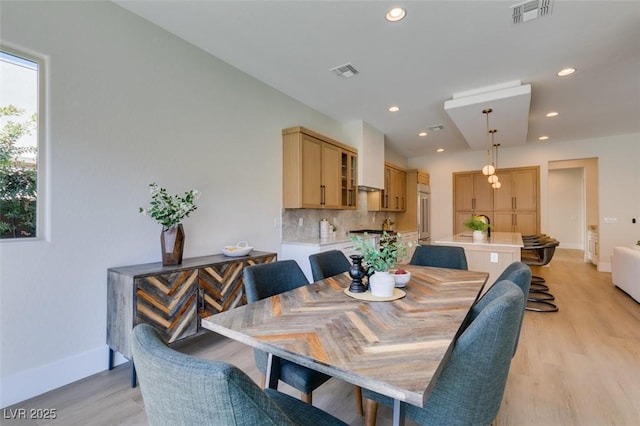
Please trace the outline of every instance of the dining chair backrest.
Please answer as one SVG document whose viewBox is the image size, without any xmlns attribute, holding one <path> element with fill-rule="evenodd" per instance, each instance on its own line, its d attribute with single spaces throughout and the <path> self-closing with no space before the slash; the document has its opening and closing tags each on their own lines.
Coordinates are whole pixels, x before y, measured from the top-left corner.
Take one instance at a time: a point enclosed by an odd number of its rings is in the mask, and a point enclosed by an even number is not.
<svg viewBox="0 0 640 426">
<path fill-rule="evenodd" d="M 454 269 L 467 270 L 468 268 L 466 256 L 463 247 L 440 245 L 418 245 L 415 250 L 409 264 L 424 266 L 438 267 Z"/>
<path fill-rule="evenodd" d="M 243 271 L 244 287 L 248 303 L 252 303 L 309 284 L 306 277 L 295 260 L 282 260 L 274 262 L 259 264 L 246 267 Z M 280 380 L 299 390 L 308 401 L 311 397 L 311 392 L 331 378 L 330 376 L 286 360 L 281 360 Z M 256 366 L 263 375 L 267 373 L 268 354 L 262 350 L 254 349 L 254 355 Z"/>
<path fill-rule="evenodd" d="M 250 303 L 269 297 L 309 284 L 308 280 L 299 266 L 294 260 L 283 260 L 274 262 L 254 265 L 244 268 L 243 273 L 244 286 L 247 299 Z"/>
<path fill-rule="evenodd" d="M 176 351 L 168 347 L 159 334 L 150 324 L 139 324 L 133 330 L 131 343 L 132 357 L 134 362 L 149 423 L 153 426 L 195 425 L 247 425 L 251 424 L 288 425 L 294 424 L 282 410 L 243 372 L 231 364 L 196 358 Z"/>
<path fill-rule="evenodd" d="M 501 404 L 512 357 L 514 344 L 518 331 L 517 322 L 523 309 L 524 302 L 521 290 L 512 282 L 505 280 L 494 284 L 495 291 L 498 296 L 488 303 L 480 313 L 458 338 L 455 343 L 450 357 L 443 369 L 423 409 L 407 404 L 407 416 L 420 424 L 431 425 L 489 425 L 495 419 Z"/>
<path fill-rule="evenodd" d="M 344 253 L 338 250 L 332 250 L 310 255 L 309 258 L 313 280 L 317 281 L 346 272 L 350 269 L 351 265 Z"/>
<path fill-rule="evenodd" d="M 470 321 L 479 315 L 490 302 L 501 295 L 501 288 L 495 288 L 495 283 L 506 280 L 510 281 L 517 285 L 522 292 L 524 303 L 522 311 L 519 320 L 518 332 L 514 346 L 514 355 L 519 341 L 519 337 L 522 326 L 526 304 L 526 300 L 528 296 L 530 287 L 532 274 L 529 266 L 521 262 L 516 261 L 510 264 L 501 274 L 495 282 L 480 299 L 476 303 L 471 310 Z"/>
<path fill-rule="evenodd" d="M 501 404 L 512 357 L 516 337 L 519 331 L 518 321 L 525 302 L 520 289 L 512 281 L 504 280 L 493 285 L 493 298 L 473 320 L 455 341 L 451 354 L 425 404 L 422 408 L 409 404 L 405 406 L 407 417 L 422 425 L 489 425 L 495 419 Z M 387 397 L 364 389 L 363 396 L 392 406 L 393 401 Z"/>
</svg>

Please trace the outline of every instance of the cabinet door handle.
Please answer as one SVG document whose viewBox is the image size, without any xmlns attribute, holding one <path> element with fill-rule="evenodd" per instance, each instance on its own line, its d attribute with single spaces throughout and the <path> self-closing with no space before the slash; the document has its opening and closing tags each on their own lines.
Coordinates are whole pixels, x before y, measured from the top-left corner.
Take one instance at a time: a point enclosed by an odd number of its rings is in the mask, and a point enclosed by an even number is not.
<svg viewBox="0 0 640 426">
<path fill-rule="evenodd" d="M 397 195 L 395 198 L 395 209 L 399 209 L 399 198 Z"/>
<path fill-rule="evenodd" d="M 321 205 L 325 205 L 326 200 L 325 199 L 325 186 L 323 185 L 320 186 L 321 192 L 321 198 L 320 203 Z"/>
<path fill-rule="evenodd" d="M 476 206 L 476 199 L 474 198 L 472 198 L 472 209 L 475 210 Z"/>
</svg>

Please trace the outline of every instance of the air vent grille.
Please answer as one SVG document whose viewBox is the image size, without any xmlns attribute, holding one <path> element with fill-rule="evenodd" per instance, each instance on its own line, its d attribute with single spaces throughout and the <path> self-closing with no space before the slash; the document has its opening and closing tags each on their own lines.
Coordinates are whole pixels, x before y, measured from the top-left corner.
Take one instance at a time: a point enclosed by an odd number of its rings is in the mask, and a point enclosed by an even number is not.
<svg viewBox="0 0 640 426">
<path fill-rule="evenodd" d="M 349 78 L 354 76 L 358 74 L 359 72 L 358 70 L 349 63 L 342 65 L 331 69 L 336 75 L 342 78 Z"/>
<path fill-rule="evenodd" d="M 530 0 L 512 6 L 512 20 L 514 24 L 526 22 L 544 16 L 549 15 L 551 12 L 553 0 Z"/>
</svg>

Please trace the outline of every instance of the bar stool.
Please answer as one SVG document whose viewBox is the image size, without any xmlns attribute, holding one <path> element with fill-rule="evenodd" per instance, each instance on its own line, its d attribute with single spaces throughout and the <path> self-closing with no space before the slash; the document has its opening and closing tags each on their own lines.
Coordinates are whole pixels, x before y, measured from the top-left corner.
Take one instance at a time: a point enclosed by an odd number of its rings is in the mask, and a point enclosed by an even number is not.
<svg viewBox="0 0 640 426">
<path fill-rule="evenodd" d="M 524 246 L 521 250 L 521 261 L 530 266 L 543 266 L 548 264 L 552 258 L 556 248 L 560 244 L 557 240 L 544 234 L 523 236 L 523 240 Z M 539 276 L 532 276 L 531 285 L 528 297 L 526 310 L 538 312 L 557 312 L 559 308 L 552 301 L 556 299 L 550 292 L 544 278 Z"/>
</svg>

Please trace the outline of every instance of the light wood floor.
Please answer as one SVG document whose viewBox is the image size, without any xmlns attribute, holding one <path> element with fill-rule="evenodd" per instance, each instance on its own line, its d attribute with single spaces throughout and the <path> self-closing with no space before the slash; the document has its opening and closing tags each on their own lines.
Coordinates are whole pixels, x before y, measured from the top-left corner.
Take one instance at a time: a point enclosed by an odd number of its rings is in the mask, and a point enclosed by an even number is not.
<svg viewBox="0 0 640 426">
<path fill-rule="evenodd" d="M 640 424 L 640 304 L 612 285 L 610 273 L 598 273 L 593 265 L 584 263 L 582 252 L 575 250 L 557 250 L 550 267 L 533 268 L 534 274 L 546 277 L 560 309 L 557 313 L 526 313 L 518 350 L 513 360 L 502 406 L 496 421 L 497 426 L 512 425 L 574 425 L 587 426 Z M 129 388 L 129 366 L 123 365 L 8 408 L 43 409 L 56 408 L 57 420 L 39 422 L 0 420 L 3 425 L 55 424 L 68 425 L 147 425 L 139 388 Z M 210 334 L 189 341 L 180 350 L 202 357 L 233 362 L 258 382 L 259 376 L 253 364 L 252 350 L 242 344 Z M 353 386 L 336 380 L 331 380 L 314 392 L 314 404 L 354 426 L 361 426 L 364 420 L 355 413 Z M 390 424 L 390 410 L 380 407 L 378 425 Z M 291 388 L 282 385 L 280 389 L 295 395 Z"/>
</svg>

